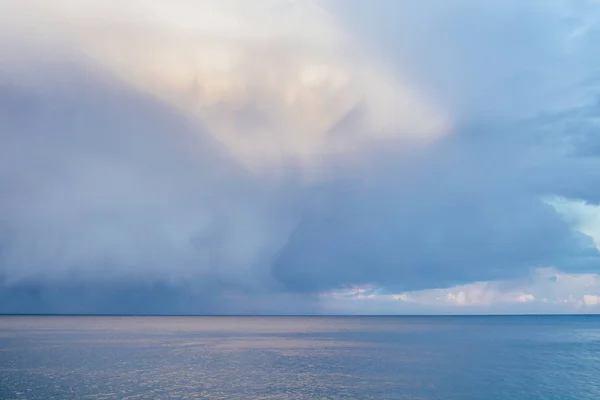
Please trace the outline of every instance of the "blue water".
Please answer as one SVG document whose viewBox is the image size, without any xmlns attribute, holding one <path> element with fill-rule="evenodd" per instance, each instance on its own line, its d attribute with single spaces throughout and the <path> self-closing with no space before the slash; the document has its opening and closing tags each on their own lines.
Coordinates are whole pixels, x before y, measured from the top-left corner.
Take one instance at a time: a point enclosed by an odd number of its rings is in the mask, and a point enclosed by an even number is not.
<svg viewBox="0 0 600 400">
<path fill-rule="evenodd" d="M 516 317 L 0 317 L 0 399 L 461 399 L 528 399 L 600 399 L 600 316 L 520 316 Z"/>
</svg>

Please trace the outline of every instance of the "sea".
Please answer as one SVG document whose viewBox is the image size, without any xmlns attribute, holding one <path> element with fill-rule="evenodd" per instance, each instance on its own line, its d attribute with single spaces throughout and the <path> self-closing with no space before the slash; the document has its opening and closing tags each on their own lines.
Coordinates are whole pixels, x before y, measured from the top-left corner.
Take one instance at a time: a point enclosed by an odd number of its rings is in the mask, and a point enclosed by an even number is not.
<svg viewBox="0 0 600 400">
<path fill-rule="evenodd" d="M 0 399 L 361 399 L 552 400 L 600 400 L 600 316 L 564 316 L 298 317 L 224 317 L 40 316 L 0 316 Z"/>
</svg>

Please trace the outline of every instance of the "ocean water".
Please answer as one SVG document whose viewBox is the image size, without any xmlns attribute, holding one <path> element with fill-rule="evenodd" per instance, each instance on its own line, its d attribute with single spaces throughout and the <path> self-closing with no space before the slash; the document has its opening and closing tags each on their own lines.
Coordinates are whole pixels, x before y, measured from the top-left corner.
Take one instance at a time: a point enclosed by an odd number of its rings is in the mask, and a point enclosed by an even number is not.
<svg viewBox="0 0 600 400">
<path fill-rule="evenodd" d="M 0 316 L 0 399 L 445 399 L 527 400 L 542 399 L 600 399 L 600 316 L 394 317 L 63 317 Z"/>
</svg>

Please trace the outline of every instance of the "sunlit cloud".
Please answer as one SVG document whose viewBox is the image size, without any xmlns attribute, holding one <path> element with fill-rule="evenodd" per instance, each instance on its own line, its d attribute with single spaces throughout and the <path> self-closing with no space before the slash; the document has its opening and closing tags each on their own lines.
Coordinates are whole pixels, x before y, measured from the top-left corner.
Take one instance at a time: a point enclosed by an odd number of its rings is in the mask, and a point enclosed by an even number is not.
<svg viewBox="0 0 600 400">
<path fill-rule="evenodd" d="M 250 4 L 243 0 L 228 0 L 223 2 L 182 0 L 150 2 L 128 1 L 91 1 L 61 0 L 53 2 L 26 0 L 27 6 L 5 7 L 8 16 L 17 20 L 8 26 L 36 25 L 19 39 L 31 43 L 46 44 L 84 56 L 129 84 L 164 101 L 198 120 L 247 167 L 279 168 L 286 162 L 313 163 L 327 157 L 355 153 L 365 146 L 384 139 L 411 143 L 427 143 L 449 132 L 449 116 L 400 71 L 389 68 L 377 54 L 359 44 L 337 19 L 317 1 L 292 2 L 263 0 Z"/>
<path fill-rule="evenodd" d="M 446 288 L 413 291 L 396 294 L 387 293 L 374 287 L 359 287 L 322 294 L 330 310 L 343 313 L 350 312 L 357 307 L 357 303 L 363 303 L 358 307 L 365 310 L 383 308 L 394 314 L 411 313 L 434 313 L 440 311 L 454 313 L 484 313 L 488 310 L 495 313 L 548 312 L 559 310 L 563 312 L 598 312 L 600 303 L 600 274 L 574 274 L 564 273 L 552 268 L 538 268 L 528 277 L 514 280 L 477 282 Z"/>
</svg>

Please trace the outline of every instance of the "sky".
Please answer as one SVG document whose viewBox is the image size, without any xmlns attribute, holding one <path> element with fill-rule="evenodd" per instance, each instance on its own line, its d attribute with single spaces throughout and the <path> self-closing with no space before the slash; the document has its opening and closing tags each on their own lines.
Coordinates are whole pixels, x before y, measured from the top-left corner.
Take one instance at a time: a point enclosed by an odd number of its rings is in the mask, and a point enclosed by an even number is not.
<svg viewBox="0 0 600 400">
<path fill-rule="evenodd" d="M 0 313 L 277 314 L 417 314 L 600 313 L 600 57 L 594 47 L 600 38 L 600 2 L 596 0 L 425 0 L 419 1 L 369 0 L 0 0 Z"/>
</svg>

